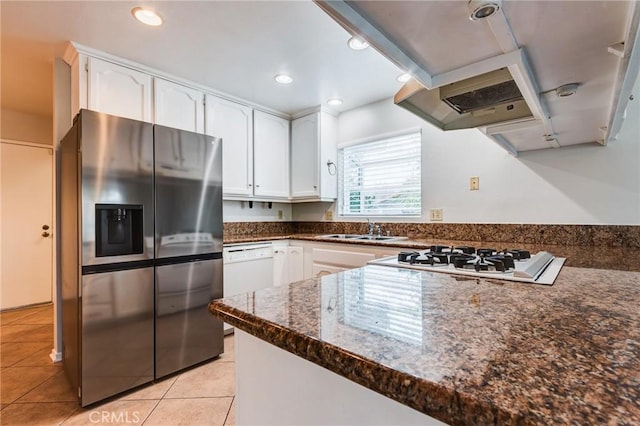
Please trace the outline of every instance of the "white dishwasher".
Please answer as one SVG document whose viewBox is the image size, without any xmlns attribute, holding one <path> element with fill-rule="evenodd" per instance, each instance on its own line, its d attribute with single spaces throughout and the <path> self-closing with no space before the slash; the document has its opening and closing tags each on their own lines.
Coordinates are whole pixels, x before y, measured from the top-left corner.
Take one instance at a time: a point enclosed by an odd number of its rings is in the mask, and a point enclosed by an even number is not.
<svg viewBox="0 0 640 426">
<path fill-rule="evenodd" d="M 273 286 L 273 248 L 271 242 L 264 243 L 238 244 L 224 246 L 223 251 L 224 275 L 223 297 L 255 291 Z M 225 323 L 224 328 L 225 335 L 233 332 L 233 327 Z"/>
</svg>

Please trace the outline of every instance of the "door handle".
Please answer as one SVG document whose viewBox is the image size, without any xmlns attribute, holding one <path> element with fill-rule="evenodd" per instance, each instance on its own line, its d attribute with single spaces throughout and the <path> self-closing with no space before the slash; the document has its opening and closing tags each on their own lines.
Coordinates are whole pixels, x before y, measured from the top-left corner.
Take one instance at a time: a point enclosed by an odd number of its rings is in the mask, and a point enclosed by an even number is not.
<svg viewBox="0 0 640 426">
<path fill-rule="evenodd" d="M 44 237 L 49 237 L 50 235 L 50 233 L 45 231 L 40 234 Z"/>
</svg>

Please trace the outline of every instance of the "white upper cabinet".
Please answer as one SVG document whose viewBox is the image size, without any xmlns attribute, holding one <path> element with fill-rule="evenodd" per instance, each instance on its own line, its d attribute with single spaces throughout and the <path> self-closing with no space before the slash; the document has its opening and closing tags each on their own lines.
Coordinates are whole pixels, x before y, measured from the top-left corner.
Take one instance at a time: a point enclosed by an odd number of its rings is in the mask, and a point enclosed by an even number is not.
<svg viewBox="0 0 640 426">
<path fill-rule="evenodd" d="M 233 102 L 207 95 L 205 108 L 206 124 L 206 134 L 222 138 L 223 154 L 223 195 L 238 196 L 253 196 L 253 112 L 252 108 Z"/>
<path fill-rule="evenodd" d="M 289 157 L 289 121 L 279 117 L 259 111 L 254 111 L 254 195 L 258 196 L 289 199 L 290 166 Z"/>
<path fill-rule="evenodd" d="M 204 133 L 205 129 L 204 122 L 204 93 L 194 89 L 165 80 L 158 78 L 154 78 L 154 123 L 165 126 L 200 133 Z"/>
<path fill-rule="evenodd" d="M 310 201 L 325 200 L 329 201 L 337 198 L 337 118 L 325 112 L 316 112 L 292 121 L 291 154 L 291 197 L 295 200 Z"/>
<path fill-rule="evenodd" d="M 85 107 L 91 110 L 142 121 L 152 122 L 152 77 L 141 72 L 92 57 L 86 57 L 87 85 L 86 93 L 78 92 L 80 108 Z M 86 105 L 83 98 L 86 94 Z"/>
<path fill-rule="evenodd" d="M 63 58 L 71 66 L 71 94 L 70 105 L 72 118 L 82 108 L 198 133 L 203 133 L 223 139 L 223 195 L 225 199 L 290 202 L 290 120 L 275 115 L 255 110 L 251 107 L 209 94 L 206 89 L 200 90 L 174 82 L 174 78 L 141 65 L 122 60 L 126 65 L 120 65 L 118 59 L 92 49 L 70 44 Z M 155 163 L 159 173 L 169 176 L 194 177 L 202 171 L 204 154 L 202 147 L 190 146 L 188 142 L 176 140 L 165 146 L 156 148 Z M 144 155 L 139 158 L 131 157 L 134 166 L 150 171 L 155 158 Z M 316 160 L 313 167 L 319 167 Z"/>
</svg>

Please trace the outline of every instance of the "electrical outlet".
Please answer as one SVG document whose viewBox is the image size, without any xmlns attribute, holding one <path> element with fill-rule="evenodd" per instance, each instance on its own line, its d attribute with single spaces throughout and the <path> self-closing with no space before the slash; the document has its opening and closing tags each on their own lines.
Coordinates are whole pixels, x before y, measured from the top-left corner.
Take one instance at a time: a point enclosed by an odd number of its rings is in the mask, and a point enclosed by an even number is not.
<svg viewBox="0 0 640 426">
<path fill-rule="evenodd" d="M 333 220 L 333 211 L 331 210 L 327 210 L 325 213 L 325 219 L 328 220 Z"/>
<path fill-rule="evenodd" d="M 278 219 L 283 219 L 284 215 L 283 214 L 283 210 L 278 210 Z"/>
<path fill-rule="evenodd" d="M 474 176 L 470 177 L 470 190 L 479 190 L 479 177 L 477 176 Z"/>
<path fill-rule="evenodd" d="M 429 214 L 430 212 L 430 221 L 442 221 L 443 219 L 443 209 L 430 209 Z"/>
</svg>

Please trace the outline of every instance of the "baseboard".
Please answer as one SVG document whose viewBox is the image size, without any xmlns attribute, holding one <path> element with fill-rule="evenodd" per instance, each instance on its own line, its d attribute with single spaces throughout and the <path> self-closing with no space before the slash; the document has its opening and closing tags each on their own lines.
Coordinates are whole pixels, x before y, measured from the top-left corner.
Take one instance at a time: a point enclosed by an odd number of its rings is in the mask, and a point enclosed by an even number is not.
<svg viewBox="0 0 640 426">
<path fill-rule="evenodd" d="M 51 354 L 50 352 L 49 356 L 54 363 L 57 363 L 62 361 L 62 353 L 60 352 L 58 352 L 54 349 L 52 349 Z"/>
</svg>

